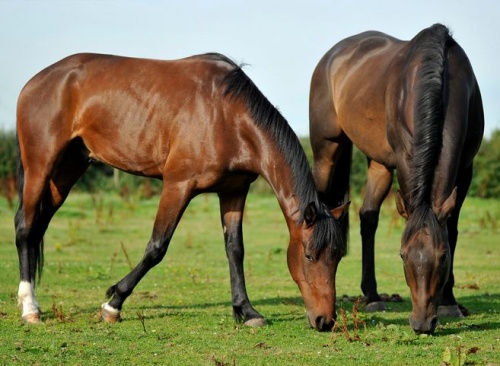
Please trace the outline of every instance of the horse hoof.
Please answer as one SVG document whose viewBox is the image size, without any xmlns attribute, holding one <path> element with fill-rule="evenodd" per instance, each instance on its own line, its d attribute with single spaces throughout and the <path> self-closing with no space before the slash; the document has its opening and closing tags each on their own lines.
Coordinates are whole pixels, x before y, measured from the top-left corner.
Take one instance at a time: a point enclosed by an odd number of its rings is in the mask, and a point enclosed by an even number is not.
<svg viewBox="0 0 500 366">
<path fill-rule="evenodd" d="M 365 310 L 367 312 L 379 312 L 386 311 L 387 309 L 385 302 L 381 301 L 373 301 L 375 302 L 371 302 L 366 305 Z"/>
<path fill-rule="evenodd" d="M 30 313 L 32 314 L 23 315 L 22 318 L 22 322 L 26 324 L 36 324 L 41 322 L 40 315 L 40 313 Z"/>
<path fill-rule="evenodd" d="M 264 318 L 253 318 L 244 322 L 244 325 L 251 327 L 259 327 L 266 326 L 267 324 Z"/>
<path fill-rule="evenodd" d="M 120 311 L 115 309 L 111 307 L 106 303 L 102 305 L 101 310 L 101 317 L 104 322 L 111 323 L 116 323 L 120 321 L 121 320 L 120 315 Z"/>
<path fill-rule="evenodd" d="M 440 317 L 448 317 L 463 318 L 464 316 L 457 303 L 456 305 L 452 305 L 440 306 L 438 307 L 437 316 Z"/>
</svg>

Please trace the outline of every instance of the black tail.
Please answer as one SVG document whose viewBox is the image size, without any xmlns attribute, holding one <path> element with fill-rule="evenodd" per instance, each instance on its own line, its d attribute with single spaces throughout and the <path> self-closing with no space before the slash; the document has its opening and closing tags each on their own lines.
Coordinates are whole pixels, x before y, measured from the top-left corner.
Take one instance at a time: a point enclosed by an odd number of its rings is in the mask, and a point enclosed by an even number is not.
<svg viewBox="0 0 500 366">
<path fill-rule="evenodd" d="M 434 177 L 434 171 L 439 158 L 442 145 L 442 131 L 447 100 L 448 77 L 447 62 L 447 49 L 453 40 L 445 26 L 438 24 L 422 31 L 411 42 L 413 43 L 409 56 L 420 61 L 421 65 L 418 75 L 420 82 L 416 91 L 416 101 L 414 109 L 414 130 L 412 168 L 413 174 L 412 179 L 413 183 L 410 198 L 410 204 L 415 208 L 429 201 Z"/>
<path fill-rule="evenodd" d="M 24 245 L 29 245 L 29 240 L 30 236 L 33 236 L 33 233 L 36 228 L 26 228 L 25 213 L 23 201 L 24 183 L 24 168 L 21 157 L 18 135 L 16 133 L 17 159 L 17 173 L 16 171 L 17 179 L 17 185 L 19 201 L 18 208 L 15 218 L 16 244 L 18 248 L 24 244 L 19 241 L 25 241 Z M 40 281 L 43 269 L 44 258 L 43 253 L 44 244 L 42 235 L 42 237 L 39 244 L 32 250 L 28 250 L 29 254 L 29 267 L 30 281 L 38 278 L 38 281 Z M 38 216 L 41 209 L 40 207 L 36 214 Z"/>
</svg>

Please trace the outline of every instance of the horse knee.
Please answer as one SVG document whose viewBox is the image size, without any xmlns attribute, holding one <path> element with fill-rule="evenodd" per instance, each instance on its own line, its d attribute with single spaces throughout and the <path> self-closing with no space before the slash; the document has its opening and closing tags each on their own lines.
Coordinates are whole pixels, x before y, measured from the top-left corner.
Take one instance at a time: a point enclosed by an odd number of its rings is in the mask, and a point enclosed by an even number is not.
<svg viewBox="0 0 500 366">
<path fill-rule="evenodd" d="M 160 242 L 150 242 L 147 247 L 146 252 L 144 256 L 144 261 L 148 266 L 152 267 L 160 263 L 164 257 L 167 251 L 168 247 L 168 241 Z"/>
<path fill-rule="evenodd" d="M 374 235 L 375 232 L 378 225 L 379 217 L 379 212 L 377 211 L 360 211 L 360 229 L 362 237 L 370 235 Z"/>
</svg>

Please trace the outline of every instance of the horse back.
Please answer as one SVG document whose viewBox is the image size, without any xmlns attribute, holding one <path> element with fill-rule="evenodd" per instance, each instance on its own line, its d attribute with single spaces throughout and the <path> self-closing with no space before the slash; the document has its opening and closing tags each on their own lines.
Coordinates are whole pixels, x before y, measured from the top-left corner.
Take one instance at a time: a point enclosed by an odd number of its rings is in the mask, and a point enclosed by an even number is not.
<svg viewBox="0 0 500 366">
<path fill-rule="evenodd" d="M 219 134 L 234 127 L 226 121 L 229 107 L 222 103 L 223 96 L 222 79 L 235 65 L 223 56 L 215 54 L 195 56 L 180 60 L 166 61 L 93 54 L 78 54 L 66 58 L 43 70 L 27 83 L 19 97 L 17 127 L 22 150 L 33 141 L 37 141 L 37 151 L 31 148 L 31 154 L 40 154 L 49 147 L 55 151 L 63 151 L 72 140 L 80 139 L 89 158 L 95 159 L 132 173 L 160 177 L 168 159 L 177 156 L 205 161 L 210 157 L 219 146 L 218 156 L 225 153 L 219 144 L 209 142 L 223 139 Z M 231 108 L 239 108 L 233 102 Z"/>
</svg>

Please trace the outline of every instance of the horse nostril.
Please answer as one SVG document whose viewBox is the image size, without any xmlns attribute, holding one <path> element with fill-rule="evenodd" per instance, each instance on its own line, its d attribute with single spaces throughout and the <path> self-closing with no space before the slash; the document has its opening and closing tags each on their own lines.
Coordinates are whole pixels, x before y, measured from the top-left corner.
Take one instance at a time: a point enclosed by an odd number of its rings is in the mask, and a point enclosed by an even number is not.
<svg viewBox="0 0 500 366">
<path fill-rule="evenodd" d="M 335 322 L 335 321 L 333 318 L 328 321 L 326 321 L 325 317 L 321 316 L 318 316 L 315 321 L 316 329 L 319 331 L 327 331 L 331 330 Z"/>
<path fill-rule="evenodd" d="M 324 317 L 322 316 L 318 316 L 316 319 L 315 323 L 317 331 L 318 330 L 322 330 L 324 323 Z"/>
<path fill-rule="evenodd" d="M 430 322 L 430 329 L 431 333 L 433 332 L 438 324 L 438 320 L 437 316 L 433 316 L 433 317 Z"/>
</svg>

